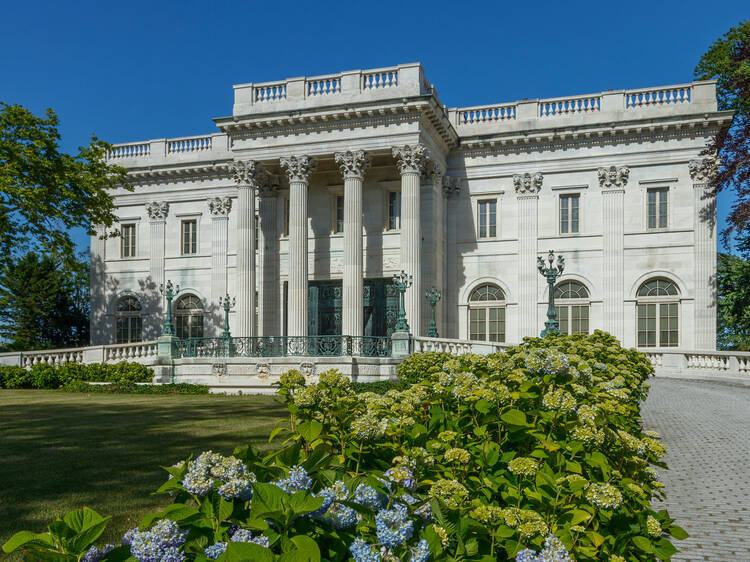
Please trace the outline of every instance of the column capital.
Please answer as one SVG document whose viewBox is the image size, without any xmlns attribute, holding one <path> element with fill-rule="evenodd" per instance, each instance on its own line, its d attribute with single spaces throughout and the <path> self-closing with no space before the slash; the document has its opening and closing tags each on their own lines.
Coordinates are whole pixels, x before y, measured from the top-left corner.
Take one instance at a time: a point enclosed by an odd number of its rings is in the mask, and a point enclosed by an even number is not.
<svg viewBox="0 0 750 562">
<path fill-rule="evenodd" d="M 245 161 L 235 161 L 232 165 L 232 175 L 234 180 L 238 185 L 238 187 L 248 187 L 258 191 L 267 181 L 267 175 L 260 162 L 253 160 L 247 160 Z"/>
<path fill-rule="evenodd" d="M 539 172 L 533 173 L 527 172 L 523 174 L 514 174 L 513 179 L 514 187 L 516 192 L 519 196 L 536 195 L 541 189 L 543 181 L 543 174 Z"/>
<path fill-rule="evenodd" d="M 613 165 L 608 167 L 600 167 L 597 171 L 600 187 L 603 189 L 607 189 L 624 188 L 628 182 L 630 170 L 627 166 L 622 166 L 618 167 Z"/>
<path fill-rule="evenodd" d="M 290 181 L 305 182 L 309 182 L 309 176 L 317 169 L 317 163 L 315 159 L 306 155 L 281 157 L 280 162 L 281 168 L 285 170 L 288 176 Z"/>
<path fill-rule="evenodd" d="M 420 144 L 414 145 L 405 145 L 392 148 L 393 157 L 396 159 L 400 174 L 403 175 L 408 173 L 421 174 L 427 164 L 430 160 L 430 152 L 424 145 Z"/>
<path fill-rule="evenodd" d="M 447 198 L 456 195 L 460 192 L 461 180 L 460 178 L 444 175 L 442 178 L 442 186 L 443 192 Z"/>
<path fill-rule="evenodd" d="M 222 217 L 227 217 L 232 208 L 232 201 L 230 197 L 214 197 L 207 200 L 208 205 L 211 216 L 215 218 Z"/>
<path fill-rule="evenodd" d="M 168 214 L 169 204 L 164 201 L 153 201 L 146 203 L 145 207 L 149 218 L 152 221 L 165 221 Z"/>
<path fill-rule="evenodd" d="M 345 179 L 352 178 L 363 179 L 366 170 L 372 165 L 368 154 L 363 150 L 354 150 L 356 151 L 335 152 L 334 157 L 336 162 L 339 166 L 341 172 Z"/>
<path fill-rule="evenodd" d="M 689 161 L 688 165 L 690 176 L 694 183 L 709 183 L 717 171 L 717 159 L 710 157 L 708 158 L 697 159 Z"/>
</svg>

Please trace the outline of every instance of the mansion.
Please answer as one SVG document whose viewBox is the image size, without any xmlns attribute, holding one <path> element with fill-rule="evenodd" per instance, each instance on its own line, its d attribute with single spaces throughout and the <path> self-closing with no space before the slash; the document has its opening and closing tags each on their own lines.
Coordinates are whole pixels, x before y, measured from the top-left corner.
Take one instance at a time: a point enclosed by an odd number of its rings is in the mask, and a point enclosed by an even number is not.
<svg viewBox="0 0 750 562">
<path fill-rule="evenodd" d="M 442 294 L 434 310 L 439 337 L 514 344 L 543 330 L 548 300 L 547 282 L 537 270 L 537 257 L 553 249 L 567 264 L 554 289 L 561 331 L 569 333 L 606 329 L 628 347 L 714 350 L 716 343 L 716 209 L 706 185 L 716 163 L 701 154 L 710 137 L 731 120 L 731 112 L 717 112 L 715 81 L 457 108 L 444 107 L 420 63 L 385 68 L 235 85 L 231 115 L 214 119 L 217 133 L 114 145 L 107 160 L 127 169 L 131 188 L 115 191 L 119 236 L 91 238 L 91 345 L 155 340 L 161 331 L 166 303 L 159 288 L 168 281 L 180 287 L 171 307 L 178 338 L 216 337 L 223 331 L 224 314 L 219 298 L 231 297 L 230 327 L 233 336 L 391 336 L 398 316 L 400 298 L 392 277 L 403 270 L 413 280 L 405 295 L 407 321 L 413 336 L 426 335 L 433 310 L 424 293 L 434 287 Z"/>
</svg>

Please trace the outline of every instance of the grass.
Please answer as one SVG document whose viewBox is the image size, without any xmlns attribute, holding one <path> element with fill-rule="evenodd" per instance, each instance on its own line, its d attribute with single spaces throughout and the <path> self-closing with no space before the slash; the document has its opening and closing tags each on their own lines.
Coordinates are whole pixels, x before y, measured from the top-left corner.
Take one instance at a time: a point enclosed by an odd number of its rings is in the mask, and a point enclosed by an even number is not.
<svg viewBox="0 0 750 562">
<path fill-rule="evenodd" d="M 102 542 L 115 542 L 146 513 L 157 510 L 170 503 L 167 497 L 149 495 L 166 480 L 166 473 L 160 469 L 208 449 L 228 455 L 236 446 L 250 443 L 263 448 L 273 426 L 286 412 L 271 396 L 245 396 L 113 395 L 69 393 L 38 390 L 0 390 L 0 545 L 18 530 L 44 531 L 51 520 L 71 509 L 86 506 L 112 518 Z"/>
</svg>

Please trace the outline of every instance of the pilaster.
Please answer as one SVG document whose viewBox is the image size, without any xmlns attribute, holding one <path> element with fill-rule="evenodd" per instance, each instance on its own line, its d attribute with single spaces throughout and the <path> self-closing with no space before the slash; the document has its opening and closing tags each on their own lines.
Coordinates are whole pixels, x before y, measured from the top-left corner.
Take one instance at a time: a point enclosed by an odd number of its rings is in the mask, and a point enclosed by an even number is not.
<svg viewBox="0 0 750 562">
<path fill-rule="evenodd" d="M 229 214 L 232 206 L 231 197 L 214 197 L 207 200 L 208 207 L 212 222 L 211 261 L 211 291 L 210 296 L 212 304 L 218 304 L 219 298 L 224 296 L 228 293 L 227 278 L 228 231 Z"/>
<path fill-rule="evenodd" d="M 148 293 L 159 295 L 159 288 L 164 283 L 165 269 L 165 237 L 166 221 L 170 205 L 164 201 L 153 201 L 146 204 L 146 211 L 149 218 L 149 273 L 150 281 L 146 288 Z M 147 338 L 158 334 L 161 321 L 163 316 L 164 306 L 163 299 L 159 297 L 154 299 L 155 310 L 147 311 L 147 319 L 143 326 L 143 337 Z"/>
<path fill-rule="evenodd" d="M 406 292 L 405 301 L 407 319 L 413 335 L 418 336 L 423 335 L 423 328 L 421 312 L 424 298 L 424 288 L 422 280 L 421 237 L 421 213 L 420 209 L 421 185 L 420 177 L 430 159 L 430 153 L 424 145 L 419 144 L 393 147 L 392 151 L 401 175 L 401 207 L 400 261 L 402 269 L 412 276 L 413 284 L 410 290 Z"/>
<path fill-rule="evenodd" d="M 715 197 L 710 187 L 710 182 L 716 170 L 716 159 L 706 158 L 689 161 L 689 172 L 693 182 L 694 204 L 694 249 L 695 279 L 694 288 L 695 298 L 693 327 L 694 325 L 695 348 L 703 350 L 716 350 L 716 318 L 717 314 L 716 297 L 716 263 L 717 259 L 716 238 L 716 204 Z"/>
<path fill-rule="evenodd" d="M 235 161 L 233 167 L 233 176 L 238 188 L 237 209 L 237 223 L 236 302 L 236 309 L 237 320 L 232 332 L 236 337 L 251 337 L 255 335 L 256 288 L 255 275 L 255 196 L 257 191 L 266 182 L 266 174 L 258 162 L 250 160 L 248 161 Z"/>
<path fill-rule="evenodd" d="M 342 331 L 343 335 L 362 336 L 364 325 L 363 302 L 363 182 L 365 172 L 370 165 L 368 155 L 362 150 L 335 153 L 335 161 L 339 166 L 344 179 L 344 254 L 342 294 L 343 306 Z"/>
<path fill-rule="evenodd" d="M 624 323 L 624 195 L 629 176 L 629 168 L 625 167 L 610 166 L 597 169 L 602 196 L 603 246 L 602 274 L 603 284 L 603 328 L 623 343 L 625 334 Z"/>
<path fill-rule="evenodd" d="M 289 240 L 288 327 L 288 336 L 308 336 L 308 234 L 307 193 L 310 176 L 316 168 L 316 161 L 307 155 L 284 157 L 280 159 L 281 168 L 286 171 L 289 178 L 290 192 Z"/>
<path fill-rule="evenodd" d="M 442 182 L 442 194 L 440 208 L 440 219 L 439 242 L 442 248 L 443 262 L 438 274 L 438 284 L 443 296 L 438 304 L 437 313 L 438 331 L 442 337 L 455 338 L 463 337 L 457 330 L 459 323 L 455 315 L 458 310 L 458 289 L 455 277 L 455 268 L 450 265 L 456 263 L 456 218 L 457 214 L 454 208 L 460 189 L 460 179 L 443 175 Z"/>
<path fill-rule="evenodd" d="M 538 209 L 538 200 L 543 181 L 543 176 L 540 172 L 517 174 L 512 177 L 517 198 L 518 219 L 518 291 L 519 313 L 518 333 L 516 340 L 520 342 L 523 337 L 536 336 L 541 330 L 538 321 L 537 305 L 538 297 L 537 285 L 539 276 L 537 270 Z"/>
<path fill-rule="evenodd" d="M 258 265 L 259 290 L 258 303 L 258 321 L 259 335 L 264 336 L 281 335 L 281 330 L 280 316 L 278 312 L 280 304 L 278 279 L 279 275 L 278 260 L 278 236 L 276 222 L 277 196 L 278 186 L 269 182 L 259 193 L 259 216 Z"/>
</svg>

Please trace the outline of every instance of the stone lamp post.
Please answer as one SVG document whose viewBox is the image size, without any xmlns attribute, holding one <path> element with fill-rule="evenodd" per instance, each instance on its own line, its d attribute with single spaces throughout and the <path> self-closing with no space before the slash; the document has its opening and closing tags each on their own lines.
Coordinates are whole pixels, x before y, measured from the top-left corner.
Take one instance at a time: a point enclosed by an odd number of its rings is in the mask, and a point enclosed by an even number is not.
<svg viewBox="0 0 750 562">
<path fill-rule="evenodd" d="M 557 267 L 554 266 L 555 255 L 553 250 L 550 250 L 547 258 L 549 265 L 547 267 L 543 258 L 539 256 L 537 262 L 538 269 L 541 275 L 546 278 L 548 285 L 548 299 L 547 320 L 545 323 L 545 328 L 539 336 L 544 337 L 549 334 L 560 333 L 556 310 L 554 304 L 554 292 L 555 282 L 563 272 L 565 264 L 562 256 L 557 256 Z"/>
<path fill-rule="evenodd" d="M 219 305 L 224 311 L 224 322 L 223 331 L 221 337 L 225 339 L 231 338 L 231 334 L 229 324 L 229 313 L 232 308 L 236 305 L 236 298 L 230 298 L 229 293 L 224 297 L 219 297 Z"/>
<path fill-rule="evenodd" d="M 441 298 L 441 292 L 433 286 L 425 292 L 425 296 L 431 307 L 431 319 L 426 336 L 429 337 L 438 338 L 439 336 L 436 325 L 436 306 Z"/>
<path fill-rule="evenodd" d="M 405 303 L 405 291 L 413 284 L 412 276 L 402 271 L 398 274 L 394 275 L 394 284 L 399 292 L 399 312 L 397 321 L 394 327 L 394 331 L 391 337 L 392 341 L 392 357 L 403 357 L 408 356 L 410 349 L 410 329 L 406 318 Z"/>
<path fill-rule="evenodd" d="M 161 294 L 166 298 L 167 302 L 165 319 L 161 333 L 162 336 L 175 336 L 175 331 L 172 319 L 172 300 L 180 293 L 179 285 L 174 286 L 171 280 L 167 280 L 166 286 L 162 283 L 159 288 Z"/>
</svg>

